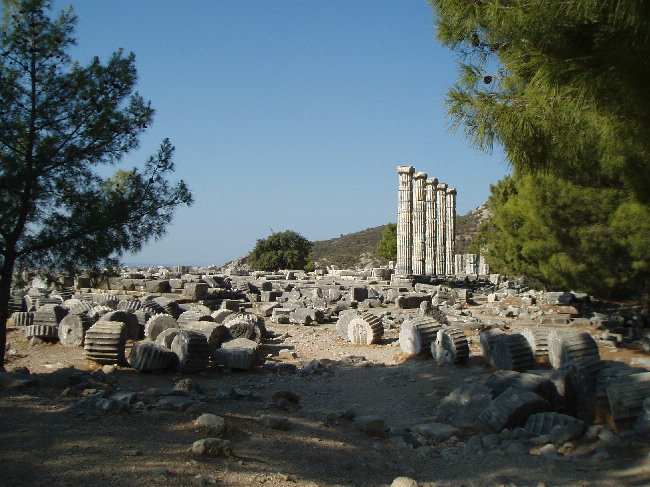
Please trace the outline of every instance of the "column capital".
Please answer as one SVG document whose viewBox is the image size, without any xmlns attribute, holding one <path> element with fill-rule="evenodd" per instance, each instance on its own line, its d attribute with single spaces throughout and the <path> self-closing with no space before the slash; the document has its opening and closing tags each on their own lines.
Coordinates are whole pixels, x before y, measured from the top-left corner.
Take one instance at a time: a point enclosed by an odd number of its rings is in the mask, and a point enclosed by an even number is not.
<svg viewBox="0 0 650 487">
<path fill-rule="evenodd" d="M 397 169 L 398 174 L 412 174 L 415 172 L 415 168 L 412 166 L 398 166 Z"/>
<path fill-rule="evenodd" d="M 437 185 L 437 189 L 440 190 L 446 191 L 447 188 L 447 184 L 445 183 L 440 183 Z"/>
<path fill-rule="evenodd" d="M 456 188 L 448 188 L 447 190 L 447 194 L 456 195 L 457 193 L 457 192 Z"/>
<path fill-rule="evenodd" d="M 413 177 L 416 180 L 425 179 L 427 178 L 427 174 L 423 172 L 416 172 Z"/>
<path fill-rule="evenodd" d="M 437 186 L 438 182 L 437 178 L 427 178 L 426 180 L 426 184 L 429 185 L 433 186 Z"/>
</svg>

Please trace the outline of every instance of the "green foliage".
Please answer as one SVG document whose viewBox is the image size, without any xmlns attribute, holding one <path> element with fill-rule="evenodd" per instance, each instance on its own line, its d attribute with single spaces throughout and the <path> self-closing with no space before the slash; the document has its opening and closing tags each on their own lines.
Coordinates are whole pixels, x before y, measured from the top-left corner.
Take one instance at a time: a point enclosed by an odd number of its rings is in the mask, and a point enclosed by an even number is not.
<svg viewBox="0 0 650 487">
<path fill-rule="evenodd" d="M 110 266 L 125 252 L 138 250 L 150 239 L 162 236 L 177 206 L 192 204 L 191 193 L 183 182 L 172 184 L 166 179 L 174 169 L 172 158 L 174 148 L 168 140 L 163 141 L 158 152 L 149 158 L 143 170 L 122 170 L 106 180 L 96 171 L 97 167 L 119 161 L 130 151 L 138 147 L 139 136 L 152 121 L 154 112 L 149 102 L 133 91 L 137 81 L 134 55 L 117 51 L 103 65 L 97 57 L 85 66 L 71 60 L 66 51 L 77 42 L 73 37 L 76 18 L 69 7 L 53 19 L 48 16 L 49 3 L 44 0 L 5 0 L 0 34 L 0 215 L 0 323 L 5 322 L 13 271 L 16 266 L 65 269 Z M 4 346 L 5 328 L 0 325 L 0 341 Z"/>
<path fill-rule="evenodd" d="M 96 57 L 87 67 L 72 61 L 65 51 L 76 42 L 72 35 L 76 19 L 70 8 L 52 20 L 46 14 L 47 3 L 41 0 L 18 0 L 5 3 L 3 28 L 0 40 L 0 212 L 0 238 L 3 262 L 13 265 L 66 268 L 114 263 L 113 257 L 127 251 L 138 251 L 148 239 L 162 236 L 177 206 L 191 203 L 191 194 L 183 182 L 172 185 L 165 179 L 174 169 L 172 158 L 174 148 L 168 140 L 163 141 L 157 154 L 150 157 L 143 170 L 118 171 L 112 178 L 104 179 L 93 169 L 100 165 L 113 163 L 138 146 L 138 137 L 153 119 L 153 108 L 139 94 L 132 94 L 137 80 L 134 55 L 117 52 L 104 65 Z"/>
<path fill-rule="evenodd" d="M 397 225 L 394 223 L 388 223 L 376 248 L 378 254 L 389 261 L 397 261 Z"/>
<path fill-rule="evenodd" d="M 482 149 L 490 149 L 494 143 L 502 144 L 511 163 L 520 171 L 546 170 L 567 178 L 578 173 L 584 178 L 600 177 L 619 179 L 641 203 L 650 204 L 650 194 L 647 190 L 650 180 L 650 119 L 647 115 L 650 98 L 646 85 L 650 74 L 650 59 L 646 53 L 650 37 L 650 11 L 644 1 L 610 2 L 587 0 L 564 2 L 548 0 L 480 0 L 430 0 L 438 26 L 437 37 L 445 45 L 458 52 L 462 56 L 461 73 L 447 100 L 449 112 L 456 127 L 463 127 L 470 140 Z"/>
<path fill-rule="evenodd" d="M 314 272 L 316 268 L 315 263 L 314 261 L 310 259 L 307 264 L 303 268 L 305 272 Z"/>
<path fill-rule="evenodd" d="M 461 71 L 457 82 L 448 93 L 447 106 L 455 128 L 463 128 L 468 138 L 480 149 L 490 150 L 496 142 L 503 146 L 515 175 L 494 187 L 489 205 L 495 217 L 485 225 L 473 247 L 487 247 L 492 269 L 526 275 L 554 288 L 574 288 L 607 295 L 647 287 L 648 214 L 650 202 L 650 119 L 647 115 L 650 95 L 645 87 L 650 71 L 650 60 L 646 54 L 650 38 L 650 9 L 640 0 L 627 2 L 527 0 L 429 0 L 436 18 L 438 39 L 461 56 Z"/>
<path fill-rule="evenodd" d="M 629 297 L 638 293 L 649 275 L 647 250 L 650 239 L 650 217 L 645 206 L 630 202 L 627 192 L 618 188 L 591 187 L 577 184 L 554 176 L 517 175 L 504 179 L 494 186 L 488 204 L 494 217 L 481 227 L 478 240 L 487 251 L 486 256 L 492 269 L 497 272 L 525 276 L 540 282 L 550 289 L 570 289 L 611 297 Z M 644 228 L 644 232 L 638 233 L 639 228 Z M 628 233 L 634 227 L 634 233 Z"/>
<path fill-rule="evenodd" d="M 313 241 L 312 257 L 315 262 L 322 267 L 329 265 L 335 265 L 341 268 L 353 268 L 359 266 L 365 266 L 369 261 L 378 266 L 386 262 L 377 253 L 376 249 L 386 226 L 378 226 L 324 241 Z"/>
<path fill-rule="evenodd" d="M 265 239 L 258 239 L 254 248 L 248 257 L 248 263 L 254 269 L 269 271 L 276 271 L 280 269 L 303 269 L 308 263 L 312 244 L 305 238 L 296 232 L 287 230 L 283 232 L 273 232 L 270 236 Z"/>
</svg>

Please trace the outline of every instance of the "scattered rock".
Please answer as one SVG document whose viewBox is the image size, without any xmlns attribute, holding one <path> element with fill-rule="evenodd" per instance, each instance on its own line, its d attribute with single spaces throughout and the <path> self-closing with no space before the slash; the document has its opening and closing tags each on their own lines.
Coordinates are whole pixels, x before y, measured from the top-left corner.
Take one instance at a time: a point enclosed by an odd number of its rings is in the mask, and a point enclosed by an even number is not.
<svg viewBox="0 0 650 487">
<path fill-rule="evenodd" d="M 417 481 L 408 477 L 396 477 L 391 484 L 391 487 L 418 487 L 419 485 Z"/>
<path fill-rule="evenodd" d="M 413 432 L 423 436 L 432 442 L 435 442 L 445 440 L 455 435 L 460 434 L 460 430 L 452 426 L 441 423 L 430 423 L 426 424 L 415 425 L 411 428 Z"/>
<path fill-rule="evenodd" d="M 213 435 L 217 437 L 223 435 L 226 430 L 226 424 L 225 419 L 215 414 L 209 413 L 204 413 L 196 419 L 194 424 L 198 427 Z"/>
<path fill-rule="evenodd" d="M 288 418 L 280 416 L 265 415 L 261 416 L 259 420 L 261 424 L 271 429 L 278 430 L 290 430 L 291 425 Z"/>
<path fill-rule="evenodd" d="M 355 426 L 360 430 L 371 436 L 378 437 L 384 437 L 386 432 L 386 426 L 384 421 L 381 417 L 374 415 L 356 416 L 355 422 Z"/>
<path fill-rule="evenodd" d="M 204 438 L 193 443 L 191 450 L 193 454 L 203 456 L 232 456 L 231 444 L 230 441 L 218 438 Z"/>
</svg>

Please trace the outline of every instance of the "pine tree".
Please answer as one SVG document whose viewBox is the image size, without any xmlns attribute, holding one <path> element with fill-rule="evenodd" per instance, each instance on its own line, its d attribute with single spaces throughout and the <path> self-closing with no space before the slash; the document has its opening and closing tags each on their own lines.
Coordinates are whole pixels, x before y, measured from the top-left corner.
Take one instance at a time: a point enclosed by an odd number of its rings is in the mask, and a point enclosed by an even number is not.
<svg viewBox="0 0 650 487">
<path fill-rule="evenodd" d="M 513 169 L 513 177 L 494 186 L 490 207 L 496 217 L 485 226 L 481 244 L 487 244 L 494 267 L 509 273 L 520 273 L 536 278 L 548 286 L 590 289 L 610 293 L 637 286 L 647 295 L 649 286 L 650 170 L 650 92 L 645 88 L 650 71 L 650 8 L 644 0 L 602 2 L 598 0 L 429 0 L 436 20 L 438 40 L 460 55 L 460 78 L 447 94 L 448 111 L 456 129 L 462 128 L 471 142 L 481 150 L 491 150 L 496 143 L 502 146 Z M 533 184 L 551 184 L 550 189 Z"/>
<path fill-rule="evenodd" d="M 149 103 L 133 91 L 137 78 L 134 55 L 118 51 L 103 65 L 97 57 L 87 67 L 73 61 L 66 52 L 76 42 L 73 36 L 76 18 L 70 8 L 52 19 L 48 15 L 49 4 L 44 0 L 6 0 L 0 36 L 0 216 L 0 344 L 4 350 L 12 276 L 17 267 L 70 270 L 80 266 L 89 267 L 116 264 L 116 257 L 127 251 L 138 251 L 148 239 L 163 236 L 177 206 L 191 203 L 193 197 L 184 183 L 171 184 L 166 178 L 174 169 L 172 158 L 174 148 L 168 140 L 163 141 L 158 152 L 147 160 L 144 169 L 120 170 L 112 177 L 104 178 L 96 172 L 99 166 L 115 163 L 138 145 L 139 136 L 152 121 L 154 112 Z"/>
<path fill-rule="evenodd" d="M 546 170 L 562 176 L 577 174 L 587 177 L 595 170 L 609 179 L 616 178 L 640 202 L 650 204 L 650 118 L 648 114 L 650 95 L 646 85 L 650 74 L 650 8 L 645 0 L 616 1 L 586 0 L 565 1 L 549 0 L 430 0 L 437 23 L 437 39 L 460 54 L 462 61 L 460 79 L 449 92 L 447 101 L 450 114 L 456 127 L 463 127 L 469 139 L 481 149 L 491 149 L 496 142 L 504 147 L 510 164 L 522 171 Z"/>
<path fill-rule="evenodd" d="M 389 261 L 397 261 L 397 225 L 394 223 L 388 223 L 376 248 L 378 254 L 382 257 Z"/>
<path fill-rule="evenodd" d="M 515 175 L 493 186 L 488 205 L 493 216 L 481 229 L 478 240 L 486 250 L 486 256 L 491 268 L 496 272 L 525 276 L 544 285 L 548 289 L 560 290 L 565 289 L 587 292 L 604 297 L 628 298 L 641 293 L 648 276 L 648 255 L 641 249 L 650 240 L 650 219 L 635 207 L 630 209 L 626 192 L 622 189 L 584 186 L 552 175 Z M 626 234 L 622 221 L 637 229 L 645 226 L 645 233 Z M 627 212 L 627 218 L 622 218 L 621 212 Z"/>
</svg>

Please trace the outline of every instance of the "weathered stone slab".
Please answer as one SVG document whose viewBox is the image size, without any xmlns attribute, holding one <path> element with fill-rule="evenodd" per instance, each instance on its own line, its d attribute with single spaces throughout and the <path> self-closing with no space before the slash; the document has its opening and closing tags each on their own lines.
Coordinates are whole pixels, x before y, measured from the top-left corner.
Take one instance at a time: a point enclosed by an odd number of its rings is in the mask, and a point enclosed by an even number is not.
<svg viewBox="0 0 650 487">
<path fill-rule="evenodd" d="M 171 288 L 168 280 L 149 280 L 145 282 L 145 290 L 150 293 L 167 293 L 171 291 Z"/>
<path fill-rule="evenodd" d="M 209 284 L 202 282 L 189 282 L 184 284 L 183 289 L 183 295 L 188 297 L 189 299 L 196 300 L 200 299 L 208 294 Z"/>
<path fill-rule="evenodd" d="M 215 350 L 213 358 L 216 364 L 228 367 L 232 369 L 249 370 L 254 366 L 255 358 L 255 349 L 251 348 L 219 348 Z"/>
<path fill-rule="evenodd" d="M 490 404 L 492 400 L 492 396 L 490 388 L 481 384 L 474 383 L 461 385 L 440 401 L 435 414 L 437 420 L 451 423 L 455 427 L 461 428 L 474 427 L 480 423 L 479 418 L 481 414 Z"/>
<path fill-rule="evenodd" d="M 403 309 L 414 309 L 419 307 L 423 301 L 427 301 L 431 304 L 431 296 L 426 294 L 409 293 L 409 294 L 399 296 L 395 299 L 395 303 L 398 308 Z"/>
<path fill-rule="evenodd" d="M 496 398 L 480 415 L 480 420 L 486 424 L 489 428 L 495 432 L 499 432 L 505 428 L 510 428 L 524 426 L 529 417 L 533 414 L 552 410 L 550 404 L 543 398 L 537 394 L 520 389 L 513 388 L 509 388 Z"/>
</svg>

